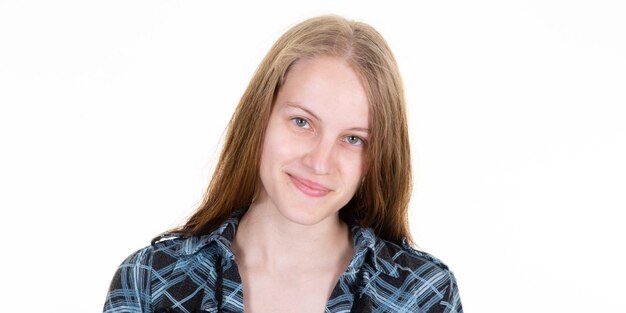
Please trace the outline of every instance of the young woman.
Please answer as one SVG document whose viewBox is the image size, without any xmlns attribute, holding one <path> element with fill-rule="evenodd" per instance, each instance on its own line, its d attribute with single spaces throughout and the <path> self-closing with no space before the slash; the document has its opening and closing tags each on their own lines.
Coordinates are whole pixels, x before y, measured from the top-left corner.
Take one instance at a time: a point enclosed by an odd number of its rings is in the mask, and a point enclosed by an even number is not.
<svg viewBox="0 0 626 313">
<path fill-rule="evenodd" d="M 273 46 L 256 71 L 229 124 L 222 153 L 202 204 L 184 226 L 155 239 L 151 245 L 132 254 L 119 268 L 113 280 L 104 308 L 105 312 L 294 312 L 462 312 L 456 281 L 451 271 L 440 261 L 425 253 L 412 249 L 407 220 L 407 212 L 411 186 L 410 156 L 403 87 L 393 55 L 383 38 L 369 25 L 335 16 L 321 16 L 304 21 L 287 31 Z"/>
</svg>

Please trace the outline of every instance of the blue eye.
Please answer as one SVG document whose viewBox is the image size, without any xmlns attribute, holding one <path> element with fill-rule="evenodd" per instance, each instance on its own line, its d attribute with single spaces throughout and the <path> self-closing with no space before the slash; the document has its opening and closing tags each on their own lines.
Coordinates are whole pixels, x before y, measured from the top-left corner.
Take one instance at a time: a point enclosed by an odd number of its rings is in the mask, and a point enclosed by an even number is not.
<svg viewBox="0 0 626 313">
<path fill-rule="evenodd" d="M 296 117 L 292 119 L 296 126 L 302 128 L 306 128 L 310 127 L 308 122 L 306 119 L 298 117 Z"/>
<path fill-rule="evenodd" d="M 364 140 L 357 136 L 352 136 L 352 135 L 346 137 L 346 142 L 350 143 L 348 144 L 359 146 L 364 144 Z"/>
</svg>

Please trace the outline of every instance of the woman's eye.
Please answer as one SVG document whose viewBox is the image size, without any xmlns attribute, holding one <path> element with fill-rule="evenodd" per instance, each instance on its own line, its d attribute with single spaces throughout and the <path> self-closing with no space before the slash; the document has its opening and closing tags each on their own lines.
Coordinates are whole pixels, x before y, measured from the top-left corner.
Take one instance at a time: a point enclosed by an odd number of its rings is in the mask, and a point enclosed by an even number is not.
<svg viewBox="0 0 626 313">
<path fill-rule="evenodd" d="M 346 139 L 347 142 L 352 145 L 357 145 L 359 146 L 364 144 L 364 140 L 357 136 L 347 136 Z"/>
<path fill-rule="evenodd" d="M 298 127 L 302 128 L 306 128 L 310 127 L 308 122 L 306 119 L 297 117 L 295 118 L 292 119 L 292 120 L 295 124 Z"/>
</svg>

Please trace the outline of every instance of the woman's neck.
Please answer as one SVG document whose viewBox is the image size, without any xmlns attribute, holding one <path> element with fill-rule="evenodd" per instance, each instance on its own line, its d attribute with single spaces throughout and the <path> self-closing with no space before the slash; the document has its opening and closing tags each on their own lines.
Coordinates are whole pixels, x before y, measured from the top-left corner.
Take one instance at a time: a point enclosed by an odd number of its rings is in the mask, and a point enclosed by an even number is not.
<svg viewBox="0 0 626 313">
<path fill-rule="evenodd" d="M 232 248 L 239 266 L 252 267 L 262 267 L 268 270 L 284 271 L 292 269 L 323 268 L 334 268 L 347 266 L 354 253 L 351 235 L 347 225 L 336 214 L 314 225 L 300 225 L 287 219 L 271 206 L 252 204 L 248 210 L 241 219 L 234 239 Z"/>
</svg>

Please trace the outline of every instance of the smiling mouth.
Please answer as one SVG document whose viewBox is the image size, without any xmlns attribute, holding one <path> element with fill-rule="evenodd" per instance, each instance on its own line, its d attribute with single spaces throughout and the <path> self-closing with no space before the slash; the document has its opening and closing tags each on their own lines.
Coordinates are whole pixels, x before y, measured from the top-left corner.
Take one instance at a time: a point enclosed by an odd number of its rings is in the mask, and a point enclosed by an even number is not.
<svg viewBox="0 0 626 313">
<path fill-rule="evenodd" d="M 315 197 L 321 197 L 326 195 L 332 191 L 324 186 L 315 182 L 308 180 L 289 174 L 288 174 L 293 184 L 303 193 L 308 196 Z"/>
</svg>

